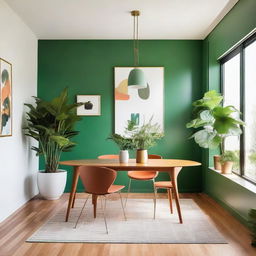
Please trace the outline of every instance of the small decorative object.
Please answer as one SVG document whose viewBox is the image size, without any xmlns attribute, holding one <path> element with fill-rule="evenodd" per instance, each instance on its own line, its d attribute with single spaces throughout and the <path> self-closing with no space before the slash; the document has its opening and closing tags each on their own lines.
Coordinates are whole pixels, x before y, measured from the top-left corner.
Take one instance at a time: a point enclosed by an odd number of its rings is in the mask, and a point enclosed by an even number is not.
<svg viewBox="0 0 256 256">
<path fill-rule="evenodd" d="M 128 138 L 124 136 L 117 134 L 113 134 L 107 139 L 110 139 L 114 141 L 119 147 L 120 148 L 119 159 L 120 163 L 128 163 L 129 161 L 129 154 L 128 150 L 130 150 L 134 149 L 134 146 L 131 138 Z"/>
<path fill-rule="evenodd" d="M 9 136 L 13 135 L 12 134 L 12 65 L 8 62 L 5 60 L 0 58 L 0 137 Z"/>
<path fill-rule="evenodd" d="M 219 155 L 214 155 L 214 169 L 217 170 L 221 170 L 221 165 L 220 160 L 221 156 Z"/>
<path fill-rule="evenodd" d="M 152 121 L 159 124 L 161 131 L 165 130 L 164 129 L 164 67 L 143 67 L 139 68 L 147 75 L 147 87 L 143 89 L 136 89 L 128 87 L 128 82 L 127 78 L 130 71 L 134 68 L 130 67 L 115 67 L 115 133 L 123 134 L 128 120 L 135 121 L 137 126 L 141 126 L 145 121 L 150 119 L 153 115 L 153 119 Z"/>
<path fill-rule="evenodd" d="M 24 128 L 26 132 L 25 135 L 33 138 L 38 142 L 38 146 L 33 146 L 32 150 L 36 151 L 36 154 L 44 156 L 45 167 L 45 171 L 39 171 L 37 178 L 38 178 L 38 186 L 40 194 L 46 199 L 51 200 L 58 199 L 64 191 L 66 183 L 67 173 L 66 171 L 58 169 L 60 157 L 63 151 L 64 152 L 70 151 L 75 144 L 70 139 L 79 133 L 73 129 L 75 124 L 80 119 L 76 114 L 76 108 L 83 105 L 82 103 L 68 104 L 68 99 L 67 88 L 58 97 L 49 102 L 39 98 L 35 98 L 36 101 L 34 106 L 30 104 L 25 104 L 30 110 L 27 114 L 28 125 Z"/>
<path fill-rule="evenodd" d="M 165 135 L 161 131 L 160 125 L 156 123 L 152 124 L 152 118 L 151 118 L 148 123 L 145 123 L 140 127 L 136 125 L 136 122 L 132 121 L 128 121 L 128 125 L 125 132 L 129 133 L 135 148 L 137 149 L 136 158 L 136 162 L 139 163 L 147 163 L 148 159 L 148 149 L 152 147 L 157 143 L 155 142 L 164 136 Z"/>
<path fill-rule="evenodd" d="M 77 103 L 83 103 L 83 105 L 79 106 L 77 109 L 77 115 L 80 116 L 97 116 L 101 115 L 101 104 L 100 99 L 101 101 L 101 96 L 99 95 L 77 95 Z"/>
<path fill-rule="evenodd" d="M 256 209 L 251 209 L 249 212 L 250 222 L 249 220 L 251 230 L 251 234 L 252 240 L 251 245 L 254 247 L 256 247 Z"/>
<path fill-rule="evenodd" d="M 194 107 L 193 112 L 194 119 L 185 126 L 188 128 L 200 128 L 200 130 L 195 132 L 190 138 L 194 138 L 195 142 L 201 147 L 206 148 L 215 148 L 220 146 L 221 152 L 220 158 L 222 163 L 222 169 L 224 173 L 227 173 L 232 163 L 225 164 L 225 161 L 230 162 L 234 160 L 238 161 L 235 152 L 227 151 L 226 153 L 224 149 L 225 139 L 230 136 L 239 136 L 242 132 L 240 127 L 246 125 L 243 121 L 239 119 L 240 112 L 233 106 L 220 106 L 223 98 L 220 94 L 213 90 L 205 93 L 203 98 L 194 102 L 192 107 Z M 215 164 L 217 159 L 215 155 Z M 214 166 L 219 169 L 220 166 Z"/>
</svg>

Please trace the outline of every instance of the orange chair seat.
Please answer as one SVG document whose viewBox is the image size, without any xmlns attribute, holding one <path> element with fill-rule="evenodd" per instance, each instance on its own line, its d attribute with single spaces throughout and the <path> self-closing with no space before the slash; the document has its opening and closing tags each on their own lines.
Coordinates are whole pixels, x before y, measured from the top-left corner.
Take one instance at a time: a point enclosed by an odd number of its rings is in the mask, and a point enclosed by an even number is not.
<svg viewBox="0 0 256 256">
<path fill-rule="evenodd" d="M 109 194 L 117 192 L 123 189 L 125 186 L 121 185 L 111 185 L 108 190 L 108 192 Z"/>
<path fill-rule="evenodd" d="M 156 177 L 158 173 L 155 171 L 128 171 L 128 177 L 132 178 L 130 179 L 143 180 L 148 180 L 152 179 Z"/>
<path fill-rule="evenodd" d="M 168 189 L 173 187 L 172 184 L 172 182 L 170 181 L 157 181 L 159 182 L 155 182 L 154 185 L 156 188 L 164 188 Z"/>
</svg>

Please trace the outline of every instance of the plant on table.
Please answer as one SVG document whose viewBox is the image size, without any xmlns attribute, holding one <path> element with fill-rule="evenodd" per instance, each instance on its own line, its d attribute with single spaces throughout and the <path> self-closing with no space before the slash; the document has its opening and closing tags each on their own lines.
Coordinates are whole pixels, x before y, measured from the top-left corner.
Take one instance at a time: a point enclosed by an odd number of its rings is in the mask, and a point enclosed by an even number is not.
<svg viewBox="0 0 256 256">
<path fill-rule="evenodd" d="M 226 138 L 230 136 L 239 136 L 242 132 L 241 127 L 245 123 L 239 118 L 240 112 L 233 106 L 221 106 L 223 98 L 220 94 L 213 90 L 205 93 L 203 98 L 194 102 L 193 105 L 193 112 L 192 112 L 194 119 L 185 125 L 188 128 L 192 128 L 199 129 L 189 138 L 193 138 L 197 144 L 201 147 L 206 148 L 216 148 L 220 146 L 222 159 L 225 159 L 225 155 L 231 157 L 230 152 L 225 153 L 224 146 Z"/>
<path fill-rule="evenodd" d="M 152 123 L 152 118 L 151 118 L 148 123 L 144 123 L 141 127 L 137 126 L 135 122 L 129 120 L 127 125 L 126 132 L 127 133 L 129 134 L 134 146 L 137 150 L 137 156 L 136 158 L 137 162 L 143 162 L 141 163 L 147 162 L 147 158 L 148 154 L 147 150 L 155 145 L 157 140 L 161 139 L 164 135 L 164 134 L 161 130 L 160 125 L 156 123 Z"/>
<path fill-rule="evenodd" d="M 125 136 L 123 136 L 119 134 L 114 133 L 107 139 L 113 140 L 117 145 L 120 149 L 120 151 L 119 158 L 121 163 L 127 163 L 129 159 L 129 154 L 128 150 L 130 150 L 134 149 L 134 145 L 132 139 Z"/>
</svg>

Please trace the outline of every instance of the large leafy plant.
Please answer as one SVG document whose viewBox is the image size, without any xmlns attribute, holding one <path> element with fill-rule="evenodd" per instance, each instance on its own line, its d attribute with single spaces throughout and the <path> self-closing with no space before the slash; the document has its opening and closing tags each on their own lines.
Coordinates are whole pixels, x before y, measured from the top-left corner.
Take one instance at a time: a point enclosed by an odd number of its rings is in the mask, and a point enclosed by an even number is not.
<svg viewBox="0 0 256 256">
<path fill-rule="evenodd" d="M 64 89 L 60 95 L 49 102 L 36 97 L 35 97 L 35 107 L 31 104 L 24 104 L 29 108 L 29 112 L 26 112 L 28 124 L 25 128 L 25 135 L 33 138 L 38 142 L 38 146 L 33 146 L 32 150 L 36 151 L 37 155 L 41 155 L 44 157 L 45 165 L 45 172 L 56 172 L 58 168 L 61 153 L 69 151 L 74 147 L 75 143 L 69 140 L 79 132 L 74 130 L 74 125 L 81 118 L 77 116 L 75 111 L 78 106 L 82 105 L 82 103 L 68 104 L 68 96 L 67 89 Z"/>
<path fill-rule="evenodd" d="M 152 118 L 151 118 L 148 123 L 144 123 L 143 125 L 139 127 L 132 121 L 128 121 L 128 124 L 126 130 L 127 133 L 130 134 L 130 139 L 131 137 L 134 147 L 135 148 L 141 150 L 146 150 L 152 147 L 156 144 L 156 141 L 163 137 L 165 133 L 161 132 L 160 125 L 156 123 L 152 124 Z"/>
<path fill-rule="evenodd" d="M 205 93 L 203 98 L 194 102 L 193 105 L 193 113 L 194 119 L 185 126 L 188 128 L 192 128 L 199 129 L 189 138 L 194 138 L 195 142 L 201 147 L 206 148 L 215 148 L 221 145 L 221 153 L 224 154 L 224 143 L 225 139 L 229 136 L 239 136 L 242 132 L 240 126 L 244 125 L 244 122 L 239 118 L 240 112 L 233 106 L 221 106 L 223 98 L 220 94 L 213 90 Z"/>
</svg>

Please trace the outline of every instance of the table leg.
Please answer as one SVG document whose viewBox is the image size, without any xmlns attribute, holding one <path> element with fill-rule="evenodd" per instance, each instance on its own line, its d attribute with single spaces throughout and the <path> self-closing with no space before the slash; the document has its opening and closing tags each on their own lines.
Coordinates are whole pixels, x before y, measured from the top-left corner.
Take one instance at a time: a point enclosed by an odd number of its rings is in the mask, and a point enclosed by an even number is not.
<svg viewBox="0 0 256 256">
<path fill-rule="evenodd" d="M 177 179 L 178 175 L 182 168 L 180 167 L 173 167 L 169 173 L 169 174 L 172 182 L 174 195 L 175 200 L 178 213 L 179 218 L 179 222 L 182 224 L 183 222 L 182 217 L 181 210 L 179 202 L 179 198 L 178 189 Z"/>
<path fill-rule="evenodd" d="M 74 208 L 74 205 L 76 197 L 76 190 L 74 196 L 72 203 L 72 208 Z"/>
<path fill-rule="evenodd" d="M 94 211 L 94 218 L 96 218 L 97 210 L 97 201 L 98 195 L 93 194 L 92 196 L 92 200 Z"/>
<path fill-rule="evenodd" d="M 66 214 L 66 222 L 68 221 L 70 210 L 73 203 L 76 191 L 79 175 L 79 168 L 77 165 L 75 168 L 74 166 L 73 176 L 71 192 L 70 191 L 68 206 Z"/>
</svg>

